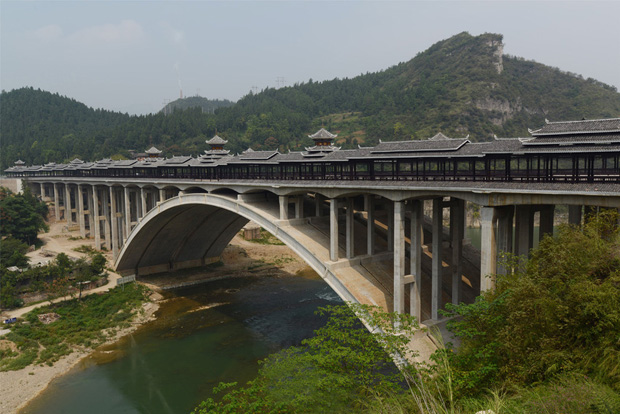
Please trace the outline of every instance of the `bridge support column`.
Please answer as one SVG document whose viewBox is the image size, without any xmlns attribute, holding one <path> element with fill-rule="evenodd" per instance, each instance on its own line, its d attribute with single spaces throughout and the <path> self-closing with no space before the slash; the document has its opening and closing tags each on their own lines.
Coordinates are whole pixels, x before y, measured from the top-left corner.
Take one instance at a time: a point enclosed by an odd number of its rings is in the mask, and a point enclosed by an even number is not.
<svg viewBox="0 0 620 414">
<path fill-rule="evenodd" d="M 405 210 L 404 202 L 400 201 L 396 201 L 393 205 L 393 223 L 387 223 L 393 228 L 394 266 L 393 272 L 394 280 L 394 312 L 405 313 L 405 293 L 404 289 L 405 281 L 405 239 L 404 228 Z"/>
<path fill-rule="evenodd" d="M 553 235 L 554 215 L 555 205 L 545 205 L 540 207 L 539 220 L 539 241 L 541 241 L 546 234 Z"/>
<path fill-rule="evenodd" d="M 494 288 L 494 276 L 496 272 L 497 248 L 495 227 L 496 212 L 494 208 L 485 206 L 480 209 L 481 233 L 481 250 L 480 283 L 480 289 L 481 293 L 490 290 Z"/>
<path fill-rule="evenodd" d="M 533 221 L 534 211 L 532 206 L 528 205 L 517 205 L 515 211 L 516 218 L 515 219 L 515 255 L 520 256 L 524 259 L 527 259 L 530 250 L 533 246 Z"/>
<path fill-rule="evenodd" d="M 432 232 L 432 286 L 431 317 L 434 321 L 439 319 L 439 314 L 438 312 L 442 305 L 442 289 L 443 263 L 442 256 L 443 220 L 443 198 L 434 198 L 433 203 Z"/>
<path fill-rule="evenodd" d="M 112 240 L 112 249 L 114 260 L 118 256 L 119 248 L 118 226 L 117 207 L 116 191 L 114 187 L 109 187 L 110 207 L 111 226 Z"/>
<path fill-rule="evenodd" d="M 354 257 L 354 199 L 351 197 L 347 198 L 346 211 L 346 256 L 348 260 Z"/>
<path fill-rule="evenodd" d="M 71 191 L 70 187 L 69 183 L 65 184 L 65 219 L 68 225 L 73 225 L 72 216 L 71 192 Z"/>
<path fill-rule="evenodd" d="M 375 235 L 374 202 L 374 196 L 367 194 L 364 197 L 365 209 L 367 213 L 367 255 L 371 256 L 374 254 L 375 246 Z"/>
<path fill-rule="evenodd" d="M 112 250 L 112 246 L 110 228 L 110 223 L 111 219 L 110 214 L 110 202 L 109 204 L 110 196 L 108 188 L 104 188 L 102 192 L 102 201 L 104 220 L 104 233 L 105 245 L 108 250 Z"/>
<path fill-rule="evenodd" d="M 411 207 L 410 234 L 410 273 L 413 277 L 413 283 L 410 284 L 410 313 L 420 321 L 422 317 L 421 306 L 421 283 L 422 279 L 423 229 L 422 225 L 423 221 L 423 202 L 420 200 L 411 200 Z"/>
<path fill-rule="evenodd" d="M 497 247 L 499 264 L 496 265 L 496 270 L 498 274 L 502 274 L 504 275 L 510 272 L 511 270 L 508 266 L 505 255 L 512 252 L 513 248 L 513 233 L 514 211 L 514 206 L 504 206 L 500 207 L 495 207 L 495 211 L 497 220 Z"/>
<path fill-rule="evenodd" d="M 165 189 L 159 189 L 159 200 L 158 200 L 160 203 L 166 200 Z"/>
<path fill-rule="evenodd" d="M 97 187 L 93 185 L 92 188 L 92 192 L 93 198 L 92 210 L 94 213 L 94 229 L 95 248 L 99 250 L 101 249 L 100 224 L 100 217 L 99 202 L 98 191 Z M 93 230 L 93 228 L 91 228 L 91 233 Z"/>
<path fill-rule="evenodd" d="M 584 208 L 580 205 L 569 205 L 568 210 L 569 208 L 568 215 L 569 213 L 568 219 L 568 223 L 572 225 L 579 226 L 581 226 L 582 216 L 582 208 Z"/>
<path fill-rule="evenodd" d="M 462 258 L 463 242 L 465 226 L 465 201 L 461 199 L 452 198 L 450 205 L 450 227 L 452 238 L 451 242 L 452 248 L 452 261 L 451 265 L 452 275 L 452 303 L 456 304 L 460 303 L 462 296 Z"/>
<path fill-rule="evenodd" d="M 148 208 L 147 210 L 147 205 L 146 194 L 144 188 L 141 187 L 140 189 L 141 205 L 141 218 L 145 216 L 147 214 Z"/>
<path fill-rule="evenodd" d="M 300 195 L 296 197 L 295 202 L 295 217 L 296 219 L 303 218 L 304 214 L 304 205 L 303 207 L 304 199 L 304 195 Z"/>
<path fill-rule="evenodd" d="M 58 186 L 60 184 L 54 183 L 53 186 L 54 195 L 55 215 L 56 221 L 60 221 L 60 205 Z"/>
<path fill-rule="evenodd" d="M 83 188 L 81 184 L 77 184 L 77 189 L 78 219 L 80 230 L 80 234 L 82 238 L 86 237 L 85 221 Z"/>
<path fill-rule="evenodd" d="M 288 196 L 279 196 L 279 210 L 280 220 L 288 220 L 288 208 L 289 200 Z"/>
<path fill-rule="evenodd" d="M 333 197 L 330 201 L 330 260 L 334 262 L 339 260 L 338 251 L 338 200 Z"/>
<path fill-rule="evenodd" d="M 124 197 L 124 201 L 123 205 L 124 209 L 124 221 L 126 238 L 127 238 L 131 231 L 131 219 L 130 200 L 129 189 L 126 185 L 123 190 Z"/>
<path fill-rule="evenodd" d="M 88 206 L 88 214 L 89 232 L 88 237 L 93 239 L 94 235 L 94 231 L 95 221 L 93 206 L 93 192 L 91 186 L 86 186 L 86 198 Z"/>
<path fill-rule="evenodd" d="M 387 213 L 387 251 L 394 251 L 394 230 L 393 226 L 394 218 L 394 207 L 393 203 L 388 201 L 386 205 Z"/>
<path fill-rule="evenodd" d="M 317 193 L 315 193 L 315 216 L 318 217 L 322 217 L 323 215 L 323 204 L 324 200 L 323 196 Z"/>
</svg>

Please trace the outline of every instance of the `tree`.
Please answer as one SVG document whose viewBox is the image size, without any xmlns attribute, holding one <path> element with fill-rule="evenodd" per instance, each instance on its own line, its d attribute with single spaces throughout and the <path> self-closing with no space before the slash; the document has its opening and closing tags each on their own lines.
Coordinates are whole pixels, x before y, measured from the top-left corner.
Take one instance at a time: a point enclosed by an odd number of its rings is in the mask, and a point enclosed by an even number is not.
<svg viewBox="0 0 620 414">
<path fill-rule="evenodd" d="M 98 252 L 98 253 L 94 254 L 91 259 L 91 265 L 90 263 L 92 273 L 95 275 L 99 275 L 100 274 L 104 271 L 106 263 L 106 259 L 105 258 L 102 254 Z"/>
<path fill-rule="evenodd" d="M 26 187 L 24 193 L 16 195 L 6 190 L 2 192 L 2 197 L 0 200 L 0 236 L 11 236 L 24 242 L 30 245 L 35 243 L 39 231 L 47 229 L 47 226 L 44 220 L 44 214 L 47 210 L 45 204 L 37 200 Z"/>
<path fill-rule="evenodd" d="M 25 255 L 29 246 L 16 238 L 8 237 L 0 240 L 0 266 L 3 267 L 12 267 L 10 266 L 24 267 L 28 266 L 28 259 Z"/>
<path fill-rule="evenodd" d="M 94 276 L 93 271 L 91 265 L 88 264 L 85 259 L 81 258 L 74 264 L 72 272 L 73 280 L 73 285 L 77 288 L 79 293 L 78 298 L 81 302 L 83 288 L 85 283 L 92 281 L 92 277 Z"/>
<path fill-rule="evenodd" d="M 325 326 L 315 331 L 315 336 L 303 341 L 301 346 L 289 348 L 273 355 L 262 361 L 258 377 L 242 389 L 234 389 L 235 384 L 222 384 L 213 391 L 228 391 L 219 404 L 212 399 L 205 400 L 194 413 L 281 412 L 344 412 L 362 396 L 369 396 L 378 393 L 406 393 L 403 383 L 415 373 L 415 365 L 401 366 L 402 372 L 393 363 L 394 356 L 401 361 L 414 357 L 406 346 L 418 326 L 415 320 L 407 315 L 385 313 L 377 307 L 354 304 L 321 308 L 316 313 L 329 317 Z M 358 318 L 358 314 L 368 326 L 375 327 L 371 333 Z"/>
<path fill-rule="evenodd" d="M 497 275 L 495 291 L 486 293 L 470 305 L 447 306 L 451 316 L 460 316 L 448 326 L 461 338 L 461 346 L 451 357 L 451 368 L 455 372 L 460 392 L 475 392 L 492 386 L 511 385 L 525 386 L 546 381 L 561 373 L 576 372 L 592 376 L 620 391 L 620 271 L 620 236 L 617 213 L 608 211 L 590 218 L 582 230 L 571 226 L 563 226 L 555 237 L 546 236 L 524 266 L 516 266 L 516 272 L 505 276 Z"/>
</svg>

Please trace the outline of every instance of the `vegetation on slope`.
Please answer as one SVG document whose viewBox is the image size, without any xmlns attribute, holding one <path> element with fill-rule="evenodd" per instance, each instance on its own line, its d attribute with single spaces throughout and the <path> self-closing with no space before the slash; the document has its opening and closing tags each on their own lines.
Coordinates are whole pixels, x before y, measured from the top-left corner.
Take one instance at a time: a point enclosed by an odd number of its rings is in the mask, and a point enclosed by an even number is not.
<svg viewBox="0 0 620 414">
<path fill-rule="evenodd" d="M 88 296 L 80 301 L 75 299 L 35 309 L 27 314 L 24 319 L 11 326 L 11 331 L 5 338 L 16 345 L 16 351 L 5 347 L 0 352 L 0 371 L 20 369 L 33 363 L 46 363 L 50 365 L 64 355 L 72 353 L 77 347 L 92 348 L 104 342 L 107 337 L 115 334 L 114 329 L 126 327 L 138 308 L 146 299 L 146 288 L 137 284 L 132 284 L 123 288 L 119 287 L 105 294 Z M 37 316 L 51 312 L 58 314 L 60 319 L 45 325 Z"/>
<path fill-rule="evenodd" d="M 434 364 L 408 367 L 399 372 L 389 362 L 394 350 L 402 350 L 403 339 L 415 331 L 417 324 L 409 319 L 401 319 L 401 330 L 393 330 L 391 322 L 397 316 L 374 311 L 366 307 L 352 307 L 358 314 L 371 315 L 384 330 L 369 333 L 346 307 L 327 309 L 332 314 L 328 324 L 299 347 L 294 347 L 271 356 L 261 363 L 258 377 L 242 388 L 234 388 L 234 384 L 221 384 L 216 390 L 225 392 L 220 401 L 209 399 L 196 408 L 195 413 L 311 413 L 318 412 L 447 413 L 458 414 L 492 409 L 495 414 L 530 413 L 618 413 L 620 409 L 620 234 L 616 212 L 606 212 L 588 222 L 584 228 L 563 227 L 556 237 L 547 236 L 532 254 L 531 259 L 513 274 L 497 278 L 497 289 L 478 298 L 474 304 L 449 306 L 451 315 L 460 316 L 450 325 L 463 344 L 457 349 L 441 349 L 433 355 Z M 388 354 L 379 344 L 387 344 Z"/>
<path fill-rule="evenodd" d="M 0 157 L 0 168 L 4 169 L 20 158 L 29 163 L 68 161 L 75 157 L 91 160 L 112 156 L 127 157 L 129 148 L 140 152 L 153 145 L 164 151 L 164 156 L 201 153 L 206 147 L 204 141 L 217 133 L 230 141 L 228 147 L 233 153 L 248 149 L 301 149 L 312 142 L 306 136 L 323 126 L 338 134 L 339 143 L 346 148 L 359 144 L 374 145 L 380 140 L 429 138 L 439 131 L 457 138 L 469 134 L 471 140 L 489 140 L 493 134 L 500 136 L 528 136 L 527 129 L 542 126 L 546 117 L 552 121 L 620 116 L 620 95 L 613 87 L 537 63 L 503 55 L 502 35 L 492 34 L 477 36 L 462 33 L 435 44 L 409 61 L 376 73 L 368 73 L 349 79 L 336 79 L 320 82 L 310 81 L 278 89 L 268 88 L 258 93 L 250 93 L 233 105 L 209 111 L 194 106 L 185 110 L 131 117 L 121 114 L 88 108 L 72 100 L 29 88 L 1 93 L 0 138 L 4 149 Z M 193 106 L 191 97 L 174 104 Z"/>
<path fill-rule="evenodd" d="M 218 99 L 212 100 L 199 96 L 194 96 L 192 97 L 181 98 L 168 103 L 162 110 L 165 114 L 169 114 L 177 110 L 185 110 L 191 108 L 200 108 L 203 113 L 214 113 L 217 108 L 228 107 L 234 105 L 234 102 L 224 99 L 222 100 Z"/>
</svg>

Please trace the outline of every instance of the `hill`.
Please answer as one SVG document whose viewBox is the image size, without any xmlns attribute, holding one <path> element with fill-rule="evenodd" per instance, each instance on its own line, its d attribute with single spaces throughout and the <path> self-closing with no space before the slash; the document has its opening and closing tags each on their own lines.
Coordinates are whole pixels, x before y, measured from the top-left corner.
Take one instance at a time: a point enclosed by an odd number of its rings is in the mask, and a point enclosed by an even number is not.
<svg viewBox="0 0 620 414">
<path fill-rule="evenodd" d="M 21 158 L 29 164 L 41 164 L 52 160 L 57 162 L 76 156 L 86 156 L 92 154 L 92 148 L 98 146 L 105 136 L 106 131 L 130 121 L 130 115 L 98 109 L 94 109 L 72 99 L 38 89 L 22 88 L 0 94 L 0 164 L 3 169 L 13 164 L 16 160 Z"/>
<path fill-rule="evenodd" d="M 351 79 L 336 79 L 319 83 L 311 82 L 276 90 L 271 89 L 256 95 L 249 95 L 239 101 L 236 105 L 221 112 L 220 118 L 227 128 L 234 128 L 239 119 L 246 119 L 247 128 L 236 128 L 250 141 L 255 137 L 248 132 L 257 123 L 256 114 L 264 114 L 262 125 L 269 121 L 276 125 L 283 122 L 305 124 L 302 129 L 306 132 L 322 125 L 337 133 L 343 144 L 367 143 L 372 144 L 379 140 L 422 138 L 433 136 L 438 130 L 452 136 L 470 135 L 473 140 L 487 140 L 494 136 L 528 136 L 527 128 L 542 125 L 545 119 L 558 120 L 615 117 L 620 116 L 620 94 L 613 87 L 534 62 L 503 55 L 502 35 L 486 34 L 475 37 L 464 32 L 449 39 L 439 42 L 406 63 L 399 64 L 381 72 L 365 74 Z M 300 137 L 303 132 L 293 129 L 294 137 Z"/>
<path fill-rule="evenodd" d="M 221 100 L 217 99 L 213 100 L 198 96 L 194 96 L 192 97 L 181 98 L 167 104 L 161 111 L 165 114 L 169 114 L 177 110 L 183 110 L 191 108 L 201 108 L 204 113 L 214 113 L 215 110 L 219 108 L 228 107 L 234 105 L 234 102 L 225 99 Z"/>
<path fill-rule="evenodd" d="M 338 140 L 345 148 L 359 144 L 372 145 L 381 140 L 427 138 L 440 131 L 447 135 L 457 137 L 469 134 L 472 140 L 488 140 L 494 136 L 528 136 L 527 129 L 541 126 L 546 118 L 553 121 L 620 116 L 620 95 L 614 87 L 538 63 L 503 54 L 502 36 L 495 34 L 474 35 L 462 33 L 437 43 L 408 61 L 376 73 L 368 73 L 349 79 L 336 79 L 320 82 L 310 81 L 279 89 L 268 88 L 258 93 L 250 93 L 231 106 L 225 101 L 209 101 L 204 98 L 188 98 L 171 103 L 171 108 L 189 108 L 142 116 L 129 116 L 112 112 L 91 109 L 70 99 L 28 88 L 2 93 L 0 136 L 3 148 L 0 168 L 5 169 L 19 157 L 28 163 L 69 160 L 76 157 L 90 160 L 110 156 L 128 156 L 128 149 L 143 150 L 153 145 L 164 151 L 164 155 L 197 154 L 206 149 L 205 140 L 217 133 L 229 140 L 228 148 L 235 152 L 247 149 L 298 149 L 311 143 L 307 135 L 322 126 L 338 134 Z M 209 111 L 201 109 L 206 102 L 222 105 Z"/>
</svg>

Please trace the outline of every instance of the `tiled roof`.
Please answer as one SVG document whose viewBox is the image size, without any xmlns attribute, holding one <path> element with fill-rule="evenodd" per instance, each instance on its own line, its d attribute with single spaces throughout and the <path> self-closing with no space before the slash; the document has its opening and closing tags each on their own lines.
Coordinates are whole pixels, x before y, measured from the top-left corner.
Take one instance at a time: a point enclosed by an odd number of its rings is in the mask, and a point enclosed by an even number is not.
<svg viewBox="0 0 620 414">
<path fill-rule="evenodd" d="M 610 118 L 608 119 L 582 120 L 578 121 L 549 122 L 541 128 L 531 132 L 533 136 L 554 135 L 579 134 L 590 133 L 619 132 L 620 134 L 620 118 Z"/>
<path fill-rule="evenodd" d="M 278 150 L 272 151 L 274 150 L 268 151 L 256 151 L 250 150 L 244 152 L 235 158 L 246 161 L 251 160 L 267 160 L 273 157 L 280 152 L 276 151 Z"/>
<path fill-rule="evenodd" d="M 467 139 L 447 139 L 443 140 L 421 140 L 401 141 L 381 142 L 372 149 L 371 153 L 391 153 L 414 152 L 439 151 L 453 151 L 457 150 L 464 145 L 469 142 Z"/>
<path fill-rule="evenodd" d="M 150 154 L 148 155 L 155 154 L 161 154 L 162 151 L 157 149 L 157 148 L 153 146 L 145 152 L 147 153 L 145 154 Z"/>
<path fill-rule="evenodd" d="M 311 135 L 309 135 L 309 138 L 314 139 L 332 139 L 337 137 L 337 135 L 331 133 L 323 128 L 320 129 L 320 130 L 315 133 Z"/>
<path fill-rule="evenodd" d="M 620 130 L 618 134 L 580 134 L 576 136 L 543 136 L 524 142 L 524 146 L 553 145 L 563 145 L 567 144 L 571 145 L 588 144 L 593 144 L 616 143 L 620 142 Z"/>
<path fill-rule="evenodd" d="M 206 141 L 207 144 L 212 145 L 223 145 L 228 143 L 228 141 L 223 139 L 217 135 L 214 136 L 214 137 L 209 140 Z"/>
</svg>

